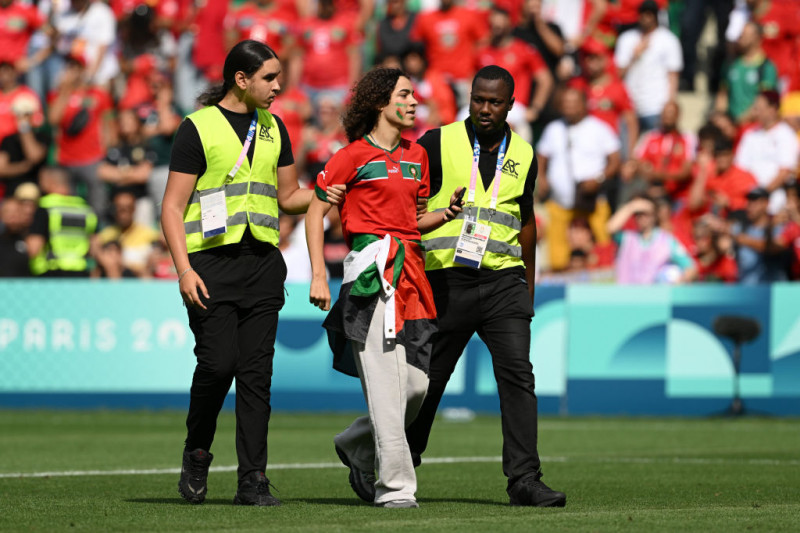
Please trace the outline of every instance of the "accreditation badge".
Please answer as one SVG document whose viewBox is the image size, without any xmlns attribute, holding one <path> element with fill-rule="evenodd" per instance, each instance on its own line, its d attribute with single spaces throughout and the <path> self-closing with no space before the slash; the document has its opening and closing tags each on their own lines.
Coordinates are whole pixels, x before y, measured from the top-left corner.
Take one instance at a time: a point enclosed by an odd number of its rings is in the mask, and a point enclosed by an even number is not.
<svg viewBox="0 0 800 533">
<path fill-rule="evenodd" d="M 454 262 L 474 268 L 479 268 L 486 250 L 491 230 L 489 225 L 479 223 L 475 217 L 471 216 L 465 216 L 461 232 L 457 242 Z"/>
<path fill-rule="evenodd" d="M 224 189 L 212 193 L 204 195 L 200 197 L 201 214 L 201 226 L 203 234 L 203 238 L 208 238 L 226 233 L 227 229 L 227 215 L 226 198 Z"/>
</svg>

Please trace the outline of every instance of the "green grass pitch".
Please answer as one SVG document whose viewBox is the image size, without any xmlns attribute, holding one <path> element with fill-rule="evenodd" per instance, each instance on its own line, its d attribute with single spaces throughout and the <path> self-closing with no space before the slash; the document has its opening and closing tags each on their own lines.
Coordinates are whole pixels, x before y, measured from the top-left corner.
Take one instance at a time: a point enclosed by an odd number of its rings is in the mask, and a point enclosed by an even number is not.
<svg viewBox="0 0 800 533">
<path fill-rule="evenodd" d="M 490 531 L 600 531 L 652 532 L 657 531 L 800 531 L 800 421 L 787 419 L 695 419 L 547 418 L 540 421 L 540 446 L 546 482 L 569 495 L 566 509 L 510 508 L 501 463 L 500 418 L 483 415 L 470 422 L 437 421 L 423 465 L 418 470 L 418 509 L 400 510 L 375 509 L 356 498 L 347 483 L 347 470 L 338 464 L 331 438 L 353 418 L 349 415 L 272 413 L 268 475 L 284 505 L 278 508 L 243 508 L 230 505 L 236 486 L 232 413 L 222 413 L 213 452 L 215 457 L 209 480 L 209 498 L 203 506 L 186 505 L 176 493 L 177 476 L 184 433 L 183 412 L 69 411 L 0 411 L 0 531 L 346 531 Z"/>
</svg>

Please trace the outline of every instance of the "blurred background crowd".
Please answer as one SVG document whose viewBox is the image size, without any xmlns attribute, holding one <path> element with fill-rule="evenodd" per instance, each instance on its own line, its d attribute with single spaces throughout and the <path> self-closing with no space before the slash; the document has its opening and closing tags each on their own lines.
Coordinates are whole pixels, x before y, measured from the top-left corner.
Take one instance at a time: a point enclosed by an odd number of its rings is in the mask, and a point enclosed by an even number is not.
<svg viewBox="0 0 800 533">
<path fill-rule="evenodd" d="M 243 38 L 267 42 L 282 58 L 281 94 L 271 108 L 287 125 L 301 181 L 308 185 L 330 157 L 347 142 L 339 118 L 353 81 L 375 64 L 403 68 L 412 78 L 420 105 L 412 137 L 467 116 L 470 80 L 479 67 L 497 63 L 516 78 L 515 103 L 508 120 L 515 130 L 535 146 L 539 165 L 536 195 L 539 282 L 679 283 L 705 281 L 748 284 L 800 279 L 800 218 L 797 172 L 800 155 L 800 0 L 453 0 L 0 0 L 0 276 L 176 277 L 159 228 L 160 203 L 166 183 L 172 138 L 184 116 L 196 108 L 195 97 L 221 76 L 226 51 Z M 281 215 L 281 244 L 291 281 L 310 280 L 302 217 Z M 325 257 L 331 277 L 341 277 L 346 248 L 335 209 L 327 221 Z"/>
</svg>

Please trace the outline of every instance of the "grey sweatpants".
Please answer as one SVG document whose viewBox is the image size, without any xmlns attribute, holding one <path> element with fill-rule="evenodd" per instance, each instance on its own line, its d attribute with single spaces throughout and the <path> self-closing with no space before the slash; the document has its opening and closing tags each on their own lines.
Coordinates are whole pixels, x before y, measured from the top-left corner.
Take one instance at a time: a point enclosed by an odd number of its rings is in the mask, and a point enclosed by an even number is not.
<svg viewBox="0 0 800 533">
<path fill-rule="evenodd" d="M 357 368 L 368 409 L 369 416 L 360 417 L 334 439 L 336 445 L 343 449 L 356 467 L 367 472 L 375 470 L 377 476 L 375 504 L 397 500 L 415 500 L 416 478 L 409 447 L 405 435 L 405 428 L 415 419 L 424 399 L 428 384 L 428 377 L 423 371 L 407 364 L 405 348 L 393 340 L 384 339 L 383 324 L 386 302 L 381 296 L 373 314 L 365 344 L 353 342 Z"/>
</svg>

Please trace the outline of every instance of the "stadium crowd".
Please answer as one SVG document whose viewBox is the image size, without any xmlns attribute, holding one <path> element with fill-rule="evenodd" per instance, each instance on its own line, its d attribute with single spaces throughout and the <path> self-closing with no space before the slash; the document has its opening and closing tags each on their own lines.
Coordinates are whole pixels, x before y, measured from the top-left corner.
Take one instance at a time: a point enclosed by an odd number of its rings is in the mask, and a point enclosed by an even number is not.
<svg viewBox="0 0 800 533">
<path fill-rule="evenodd" d="M 412 138 L 429 129 L 465 118 L 472 74 L 484 65 L 497 64 L 511 72 L 516 82 L 515 105 L 508 119 L 514 130 L 535 146 L 539 166 L 536 213 L 539 239 L 537 259 L 541 282 L 606 281 L 647 284 L 704 281 L 755 283 L 800 279 L 800 207 L 797 171 L 800 160 L 800 0 L 498 0 L 494 2 L 442 0 L 109 0 L 0 0 L 0 276 L 61 275 L 155 278 L 177 278 L 159 227 L 158 214 L 167 179 L 172 139 L 183 117 L 196 108 L 195 97 L 220 78 L 226 53 L 239 40 L 266 41 L 282 58 L 281 95 L 270 108 L 286 124 L 302 181 L 309 186 L 331 156 L 347 143 L 339 117 L 352 85 L 372 64 L 400 67 L 411 76 L 420 105 Z M 302 217 L 281 215 L 281 245 L 291 281 L 308 281 L 311 275 Z M 699 73 L 709 94 L 704 122 L 697 132 L 681 130 L 679 92 L 694 92 Z M 347 249 L 335 208 L 326 220 L 324 254 L 330 276 L 340 278 Z M 716 46 L 698 58 L 698 41 L 709 17 L 716 19 Z"/>
</svg>

